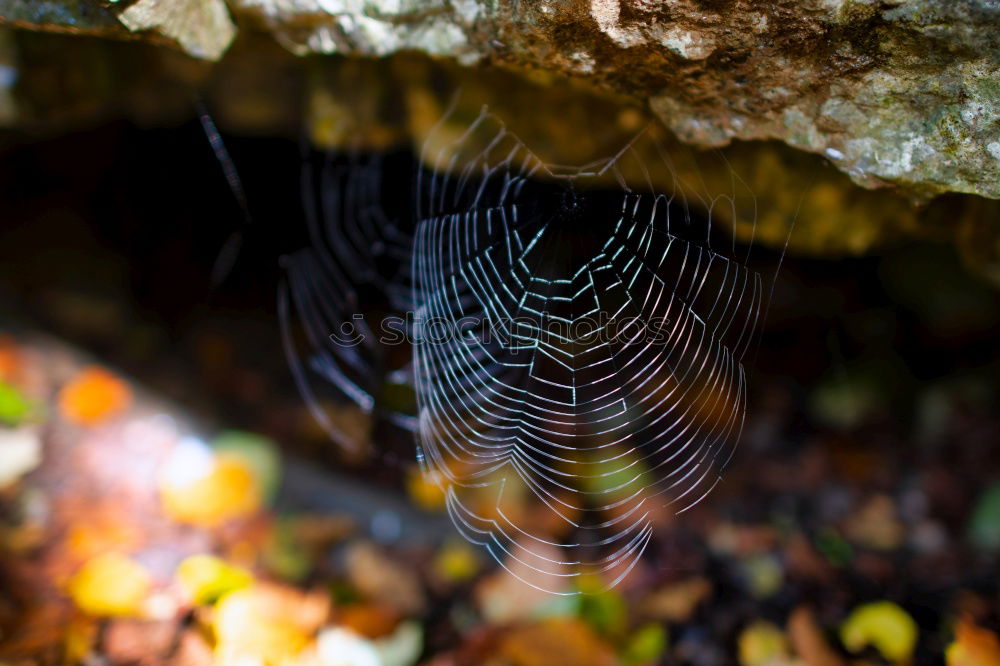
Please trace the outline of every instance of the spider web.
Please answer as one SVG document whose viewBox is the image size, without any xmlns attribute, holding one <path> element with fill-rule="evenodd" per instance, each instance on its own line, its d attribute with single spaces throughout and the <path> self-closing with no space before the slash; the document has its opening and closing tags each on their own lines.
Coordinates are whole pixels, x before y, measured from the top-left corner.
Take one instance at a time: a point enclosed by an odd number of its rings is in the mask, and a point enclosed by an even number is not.
<svg viewBox="0 0 1000 666">
<path fill-rule="evenodd" d="M 409 311 L 411 292 L 409 283 L 412 237 L 408 228 L 412 220 L 387 213 L 383 182 L 395 173 L 400 156 L 364 155 L 356 152 L 345 156 L 313 155 L 302 164 L 302 190 L 309 246 L 283 258 L 286 275 L 278 291 L 278 308 L 284 349 L 294 380 L 314 419 L 335 442 L 349 452 L 358 453 L 362 444 L 342 425 L 344 419 L 327 407 L 348 401 L 366 414 L 384 418 L 406 429 L 412 428 L 411 417 L 382 407 L 379 399 L 387 383 L 406 383 L 407 367 L 396 363 L 365 315 Z"/>
<path fill-rule="evenodd" d="M 696 202 L 709 216 L 694 215 L 679 186 L 665 194 L 651 184 L 681 181 L 656 139 L 643 133 L 614 157 L 578 168 L 545 164 L 485 108 L 461 135 L 446 130 L 444 118 L 421 150 L 411 213 L 387 214 L 387 201 L 410 208 L 379 156 L 313 160 L 302 171 L 310 246 L 286 259 L 287 279 L 278 293 L 283 339 L 291 370 L 310 410 L 332 439 L 349 451 L 358 446 L 328 409 L 330 397 L 414 432 L 425 476 L 442 487 L 448 511 L 458 530 L 527 584 L 558 594 L 577 593 L 579 577 L 595 577 L 612 587 L 632 570 L 666 515 L 685 512 L 706 496 L 719 481 L 742 429 L 748 396 L 744 360 L 755 344 L 767 293 L 763 278 L 750 267 L 750 249 L 738 250 L 733 241 L 713 242 L 711 215 L 718 206 L 737 207 L 741 182 L 734 176 L 731 192 Z M 361 313 L 412 314 L 408 346 L 388 345 Z M 383 403 L 386 384 L 410 382 L 416 395 L 416 414 L 402 414 Z"/>
<path fill-rule="evenodd" d="M 764 290 L 760 276 L 740 258 L 712 248 L 708 221 L 693 218 L 675 197 L 626 187 L 627 160 L 645 171 L 634 144 L 607 161 L 572 170 L 544 164 L 485 110 L 464 135 L 422 155 L 424 163 L 445 168 L 422 172 L 413 255 L 414 353 L 420 456 L 446 493 L 449 513 L 460 531 L 531 585 L 556 593 L 573 593 L 567 579 L 594 574 L 613 586 L 631 570 L 651 538 L 656 516 L 664 507 L 681 513 L 700 501 L 717 483 L 745 420 L 746 378 L 742 363 L 758 328 Z M 592 180 L 618 182 L 617 192 L 589 187 Z M 534 496 L 538 502 L 526 513 L 524 495 Z"/>
</svg>

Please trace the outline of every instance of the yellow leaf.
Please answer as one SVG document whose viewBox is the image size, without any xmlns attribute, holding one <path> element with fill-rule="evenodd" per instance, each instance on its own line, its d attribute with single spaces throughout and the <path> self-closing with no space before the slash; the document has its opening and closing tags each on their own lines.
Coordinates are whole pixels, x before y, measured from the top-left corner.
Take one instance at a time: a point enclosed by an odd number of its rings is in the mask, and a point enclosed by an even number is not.
<svg viewBox="0 0 1000 666">
<path fill-rule="evenodd" d="M 97 616 L 120 616 L 137 615 L 152 586 L 151 578 L 142 566 L 121 553 L 110 552 L 89 560 L 74 575 L 69 582 L 68 589 L 69 594 L 78 607 L 85 612 Z"/>
<path fill-rule="evenodd" d="M 66 628 L 63 642 L 64 656 L 67 663 L 84 663 L 96 642 L 98 632 L 98 622 L 92 618 L 84 616 L 76 616 Z"/>
<path fill-rule="evenodd" d="M 916 623 L 902 608 L 892 602 L 882 601 L 862 605 L 854 610 L 841 627 L 841 639 L 846 648 L 852 652 L 858 652 L 868 646 L 874 646 L 887 660 L 897 663 L 906 662 L 911 656 L 917 640 L 918 630 Z"/>
<path fill-rule="evenodd" d="M 193 603 L 198 604 L 212 603 L 225 594 L 252 585 L 253 575 L 243 568 L 234 566 L 215 556 L 204 554 L 187 557 L 178 567 L 175 576 Z"/>
<path fill-rule="evenodd" d="M 765 666 L 772 664 L 788 657 L 788 642 L 783 632 L 773 624 L 765 621 L 756 621 L 743 630 L 738 638 L 739 660 L 741 666 Z"/>
<path fill-rule="evenodd" d="M 430 472 L 426 473 L 419 468 L 414 468 L 409 471 L 406 481 L 406 487 L 409 495 L 414 502 L 423 509 L 430 511 L 442 510 L 445 506 L 445 493 L 441 485 L 436 480 L 436 473 Z"/>
<path fill-rule="evenodd" d="M 260 486 L 253 472 L 245 461 L 227 454 L 214 455 L 204 444 L 189 441 L 180 443 L 165 467 L 160 479 L 160 494 L 164 512 L 176 522 L 208 527 L 216 526 L 230 519 L 250 515 L 260 508 L 262 499 Z"/>
<path fill-rule="evenodd" d="M 441 579 L 450 582 L 460 582 L 468 580 L 476 574 L 480 567 L 480 563 L 476 554 L 466 541 L 453 540 L 445 543 L 435 557 L 433 566 L 436 573 Z"/>
</svg>

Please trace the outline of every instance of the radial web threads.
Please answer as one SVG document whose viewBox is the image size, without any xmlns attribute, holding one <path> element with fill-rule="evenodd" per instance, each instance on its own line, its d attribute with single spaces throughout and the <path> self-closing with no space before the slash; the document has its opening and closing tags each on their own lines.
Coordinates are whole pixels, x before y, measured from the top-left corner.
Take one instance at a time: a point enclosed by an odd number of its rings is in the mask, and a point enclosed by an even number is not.
<svg viewBox="0 0 1000 666">
<path fill-rule="evenodd" d="M 422 171 L 413 257 L 414 355 L 419 445 L 429 473 L 445 487 L 449 512 L 460 531 L 533 585 L 558 593 L 573 593 L 572 578 L 595 573 L 612 586 L 632 568 L 648 542 L 657 516 L 664 508 L 681 513 L 704 497 L 716 484 L 743 424 L 747 384 L 742 363 L 757 329 L 764 291 L 761 280 L 742 260 L 711 248 L 707 221 L 694 219 L 674 198 L 624 187 L 626 162 L 639 157 L 633 145 L 608 161 L 575 170 L 545 166 L 495 119 L 485 112 L 465 135 L 423 157 L 425 163 L 448 166 L 449 172 Z M 588 188 L 591 181 L 621 183 L 617 191 Z M 489 133 L 472 148 L 471 135 Z M 538 499 L 529 512 L 526 494 Z"/>
</svg>

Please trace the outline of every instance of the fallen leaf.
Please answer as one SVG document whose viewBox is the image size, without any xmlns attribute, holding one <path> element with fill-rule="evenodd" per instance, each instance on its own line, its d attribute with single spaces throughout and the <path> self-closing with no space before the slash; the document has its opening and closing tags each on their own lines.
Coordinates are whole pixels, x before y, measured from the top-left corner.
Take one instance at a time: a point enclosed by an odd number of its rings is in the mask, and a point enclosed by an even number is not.
<svg viewBox="0 0 1000 666">
<path fill-rule="evenodd" d="M 667 585 L 655 591 L 643 598 L 639 604 L 639 613 L 643 616 L 673 622 L 683 622 L 690 618 L 698 606 L 711 595 L 712 589 L 711 583 L 705 578 L 697 577 Z"/>
<path fill-rule="evenodd" d="M 98 626 L 97 621 L 90 617 L 79 615 L 69 622 L 65 630 L 64 641 L 64 655 L 66 663 L 84 663 L 90 654 L 96 642 L 98 633 Z"/>
<path fill-rule="evenodd" d="M 750 592 L 756 599 L 766 599 L 779 592 L 784 581 L 784 570 L 780 561 L 772 555 L 766 554 L 750 556 L 740 562 L 741 567 L 745 581 Z"/>
<path fill-rule="evenodd" d="M 212 440 L 211 447 L 218 455 L 225 455 L 245 463 L 255 476 L 264 501 L 270 503 L 277 492 L 281 476 L 281 460 L 277 446 L 274 441 L 264 436 L 243 431 L 232 430 L 223 432 Z"/>
<path fill-rule="evenodd" d="M 142 566 L 120 552 L 109 552 L 87 561 L 72 577 L 68 585 L 69 595 L 80 609 L 93 616 L 127 616 L 140 614 L 142 605 L 151 590 L 152 584 L 150 576 Z"/>
<path fill-rule="evenodd" d="M 883 494 L 874 496 L 846 521 L 845 530 L 847 537 L 854 542 L 872 549 L 882 551 L 890 551 L 899 547 L 905 537 L 905 528 L 898 519 L 896 506 L 891 497 Z"/>
<path fill-rule="evenodd" d="M 13 381 L 20 373 L 21 369 L 21 355 L 17 345 L 11 337 L 6 335 L 0 335 L 0 381 L 9 382 Z"/>
<path fill-rule="evenodd" d="M 899 606 L 891 602 L 883 601 L 865 604 L 853 610 L 841 627 L 840 634 L 844 646 L 851 652 L 859 652 L 870 645 L 878 650 L 887 660 L 898 663 L 908 661 L 912 654 L 918 637 L 918 628 L 913 619 Z"/>
<path fill-rule="evenodd" d="M 417 621 L 407 621 L 399 624 L 392 634 L 374 642 L 375 648 L 379 656 L 380 666 L 411 666 L 417 662 L 423 649 L 423 629 Z"/>
<path fill-rule="evenodd" d="M 811 610 L 804 606 L 800 606 L 791 613 L 788 621 L 787 630 L 790 642 L 794 652 L 798 656 L 809 666 L 847 666 L 846 661 L 839 656 L 828 643 Z"/>
<path fill-rule="evenodd" d="M 781 663 L 789 657 L 789 645 L 783 631 L 772 623 L 758 620 L 752 623 L 741 632 L 738 638 L 738 649 L 740 666 L 773 666 L 777 663 Z"/>
<path fill-rule="evenodd" d="M 111 502 L 101 502 L 89 506 L 86 515 L 76 517 L 68 529 L 65 543 L 67 555 L 76 561 L 86 560 L 109 551 L 126 551 L 138 548 L 142 542 L 143 536 L 141 526 L 129 521 L 127 515 L 122 515 L 121 510 Z"/>
<path fill-rule="evenodd" d="M 429 511 L 436 511 L 445 509 L 446 496 L 442 485 L 439 481 L 438 474 L 434 472 L 426 472 L 417 466 L 407 471 L 406 482 L 406 490 L 411 499 L 420 507 Z"/>
<path fill-rule="evenodd" d="M 167 663 L 171 666 L 209 666 L 213 664 L 214 658 L 212 650 L 201 633 L 195 628 L 191 628 L 184 631 L 180 636 L 177 647 L 171 658 Z"/>
<path fill-rule="evenodd" d="M 79 614 L 70 603 L 55 603 L 50 599 L 35 599 L 33 603 L 23 606 L 5 609 L 3 620 L 9 620 L 10 611 L 17 612 L 16 622 L 3 621 L 3 634 L 0 640 L 0 659 L 6 663 L 24 664 L 34 666 L 38 661 L 32 658 L 36 655 L 50 653 L 55 648 L 62 647 L 87 652 L 92 642 L 86 628 L 88 621 L 75 621 L 73 616 Z"/>
<path fill-rule="evenodd" d="M 253 582 L 253 575 L 243 568 L 231 565 L 219 558 L 212 555 L 202 554 L 188 557 L 179 564 L 175 576 L 190 600 L 196 605 L 213 603 L 224 594 L 250 586 Z"/>
<path fill-rule="evenodd" d="M 36 468 L 42 461 L 42 444 L 37 430 L 30 428 L 21 428 L 14 430 L 0 429 L 0 489 L 13 483 Z"/>
<path fill-rule="evenodd" d="M 113 664 L 144 664 L 169 653 L 177 636 L 179 627 L 176 620 L 158 621 L 151 621 L 132 619 L 117 619 L 109 623 L 104 632 L 101 645 L 104 656 Z"/>
<path fill-rule="evenodd" d="M 98 424 L 125 410 L 132 403 L 132 392 L 124 381 L 98 366 L 85 369 L 60 391 L 58 402 L 61 414 L 68 420 L 79 425 L 90 426 Z"/>
<path fill-rule="evenodd" d="M 616 666 L 618 661 L 611 647 L 599 639 L 593 631 L 581 621 L 569 618 L 550 618 L 539 622 L 523 625 L 512 630 L 504 637 L 498 649 L 498 656 L 513 666 Z"/>
<path fill-rule="evenodd" d="M 318 624 L 312 602 L 308 603 L 305 595 L 294 590 L 262 585 L 231 592 L 220 599 L 215 608 L 213 626 L 216 639 L 216 659 L 222 663 L 242 663 L 246 662 L 278 663 L 294 658 L 309 645 Z"/>
<path fill-rule="evenodd" d="M 258 607 L 265 609 L 269 613 L 293 623 L 307 633 L 314 633 L 327 622 L 331 609 L 331 598 L 325 589 L 305 591 L 291 586 L 258 581 L 248 590 Z"/>
<path fill-rule="evenodd" d="M 479 571 L 481 564 L 478 556 L 469 543 L 463 540 L 450 540 L 445 543 L 437 553 L 433 562 L 433 569 L 435 573 L 441 580 L 451 583 L 459 583 L 469 580 Z"/>
<path fill-rule="evenodd" d="M 947 648 L 945 653 L 947 666 L 1000 666 L 1000 640 L 995 632 L 978 626 L 968 618 L 961 618 L 955 626 L 955 639 Z"/>
<path fill-rule="evenodd" d="M 261 491 L 256 476 L 244 461 L 228 454 L 215 454 L 197 441 L 181 441 L 165 466 L 159 480 L 160 496 L 164 511 L 170 518 L 180 523 L 209 527 L 213 527 L 232 519 L 247 516 L 256 512 L 261 507 Z"/>
<path fill-rule="evenodd" d="M 655 664 L 660 662 L 667 649 L 667 633 L 663 625 L 655 623 L 649 623 L 638 629 L 628 640 L 622 652 L 622 661 L 625 666 L 644 666 L 648 664 Z"/>
<path fill-rule="evenodd" d="M 345 628 L 338 627 L 323 630 L 320 634 L 317 641 L 317 652 L 321 666 L 383 666 L 374 645 L 368 640 Z"/>
<path fill-rule="evenodd" d="M 412 568 L 407 568 L 386 556 L 379 548 L 369 543 L 360 543 L 353 546 L 347 553 L 347 568 L 350 581 L 361 594 L 374 601 L 380 602 L 397 609 L 404 614 L 418 613 L 426 606 L 426 598 L 420 582 Z"/>
<path fill-rule="evenodd" d="M 351 518 L 341 515 L 317 514 L 296 514 L 291 521 L 291 528 L 297 541 L 307 548 L 321 551 L 333 544 L 344 539 L 355 531 L 356 525 Z"/>
<path fill-rule="evenodd" d="M 392 609 L 381 605 L 369 604 L 359 604 L 344 608 L 338 615 L 339 624 L 366 638 L 373 639 L 381 638 L 390 635 L 395 630 L 399 623 L 400 617 L 398 613 Z"/>
</svg>

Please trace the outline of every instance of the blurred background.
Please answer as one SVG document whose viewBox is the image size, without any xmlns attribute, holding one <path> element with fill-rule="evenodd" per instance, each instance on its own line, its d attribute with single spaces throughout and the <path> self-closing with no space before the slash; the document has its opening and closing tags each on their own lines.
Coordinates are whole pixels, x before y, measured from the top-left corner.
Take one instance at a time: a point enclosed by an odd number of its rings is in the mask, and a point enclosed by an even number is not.
<svg viewBox="0 0 1000 666">
<path fill-rule="evenodd" d="M 749 419 L 726 479 L 702 504 L 663 527 L 634 575 L 612 591 L 563 598 L 540 594 L 507 576 L 451 530 L 438 489 L 420 478 L 408 436 L 344 407 L 338 417 L 365 445 L 360 454 L 345 457 L 314 423 L 291 380 L 281 348 L 275 303 L 283 255 L 305 245 L 301 180 L 304 150 L 385 150 L 418 144 L 458 87 L 463 91 L 456 127 L 487 103 L 547 160 L 577 164 L 606 155 L 650 119 L 640 106 L 555 79 L 488 68 L 474 73 L 408 53 L 381 60 L 294 57 L 261 35 L 243 34 L 220 62 L 211 66 L 151 45 L 1 30 L 0 35 L 0 336 L 0 658 L 6 663 L 161 663 L 470 664 L 740 664 L 747 666 L 870 664 L 1000 665 L 1000 454 L 1000 292 L 988 245 L 1000 211 L 994 201 L 952 195 L 919 208 L 891 192 L 860 190 L 822 160 L 781 146 L 740 144 L 704 156 L 675 146 L 679 166 L 706 190 L 738 173 L 756 197 L 757 214 L 719 221 L 745 244 L 753 225 L 765 265 L 783 262 L 750 376 Z M 199 119 L 211 115 L 247 193 L 243 211 Z"/>
</svg>

